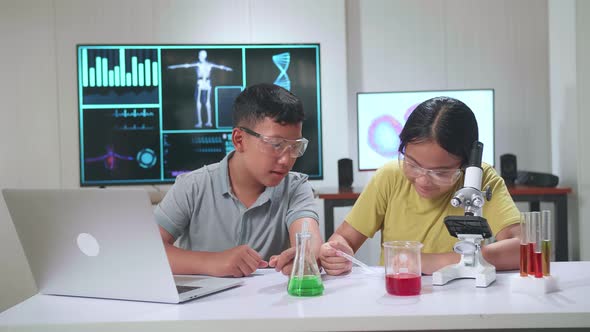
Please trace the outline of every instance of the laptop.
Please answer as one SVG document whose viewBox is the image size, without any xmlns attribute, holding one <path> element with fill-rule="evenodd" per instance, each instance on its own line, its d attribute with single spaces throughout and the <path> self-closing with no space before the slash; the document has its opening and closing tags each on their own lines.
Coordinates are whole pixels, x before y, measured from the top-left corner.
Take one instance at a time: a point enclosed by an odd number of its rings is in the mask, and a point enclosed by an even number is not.
<svg viewBox="0 0 590 332">
<path fill-rule="evenodd" d="M 147 191 L 138 189 L 3 189 L 2 193 L 40 293 L 45 294 L 143 301 L 171 303 L 178 303 L 235 287 L 243 283 L 241 279 L 203 276 L 173 276 L 165 251 L 158 227 L 154 220 L 153 211 Z"/>
</svg>

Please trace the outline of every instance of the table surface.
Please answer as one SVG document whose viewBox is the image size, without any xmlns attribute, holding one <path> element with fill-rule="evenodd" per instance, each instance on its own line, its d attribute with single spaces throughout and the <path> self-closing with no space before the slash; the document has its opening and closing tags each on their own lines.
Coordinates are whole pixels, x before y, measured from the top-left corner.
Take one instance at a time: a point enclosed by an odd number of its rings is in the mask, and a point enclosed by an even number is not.
<svg viewBox="0 0 590 332">
<path fill-rule="evenodd" d="M 551 267 L 553 275 L 557 278 L 560 290 L 550 294 L 513 292 L 510 285 L 512 278 L 520 278 L 516 272 L 499 272 L 495 282 L 487 288 L 475 288 L 475 279 L 459 279 L 442 286 L 432 286 L 430 276 L 422 277 L 422 295 L 405 297 L 388 295 L 385 291 L 382 266 L 374 268 L 378 273 L 374 275 L 356 269 L 347 276 L 323 276 L 325 291 L 320 297 L 297 298 L 286 294 L 288 278 L 272 270 L 258 270 L 253 276 L 245 278 L 245 285 L 182 304 L 167 304 L 43 295 L 38 294 L 0 314 L 0 331 L 9 326 L 11 330 L 106 330 L 227 331 L 231 330 L 250 331 L 303 331 L 416 330 L 441 329 L 590 327 L 590 262 L 554 262 Z"/>
</svg>

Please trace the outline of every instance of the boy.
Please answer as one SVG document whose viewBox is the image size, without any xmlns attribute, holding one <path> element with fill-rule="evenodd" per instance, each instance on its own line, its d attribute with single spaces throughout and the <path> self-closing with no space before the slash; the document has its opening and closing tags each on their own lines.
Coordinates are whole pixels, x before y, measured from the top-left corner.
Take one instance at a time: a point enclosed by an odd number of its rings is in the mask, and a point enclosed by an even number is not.
<svg viewBox="0 0 590 332">
<path fill-rule="evenodd" d="M 233 110 L 233 122 L 232 141 L 235 149 L 220 162 L 178 176 L 175 183 L 154 211 L 172 270 L 174 274 L 199 274 L 240 277 L 249 275 L 258 268 L 270 266 L 286 274 L 290 273 L 294 256 L 295 234 L 300 231 L 304 222 L 308 221 L 315 253 L 318 255 L 321 242 L 318 224 L 318 216 L 312 190 L 306 175 L 290 171 L 298 157 L 304 154 L 308 142 L 302 135 L 303 108 L 300 99 L 281 87 L 271 84 L 258 84 L 246 88 L 236 99 Z M 180 236 L 179 247 L 172 245 Z"/>
</svg>

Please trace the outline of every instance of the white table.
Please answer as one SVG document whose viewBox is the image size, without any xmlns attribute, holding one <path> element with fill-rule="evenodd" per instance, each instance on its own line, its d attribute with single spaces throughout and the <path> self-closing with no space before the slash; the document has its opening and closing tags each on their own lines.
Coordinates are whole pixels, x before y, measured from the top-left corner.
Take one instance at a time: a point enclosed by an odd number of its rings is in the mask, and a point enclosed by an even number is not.
<svg viewBox="0 0 590 332">
<path fill-rule="evenodd" d="M 422 277 L 422 295 L 410 297 L 399 297 L 386 294 L 382 276 L 368 275 L 356 270 L 350 275 L 339 277 L 324 276 L 325 292 L 323 296 L 311 298 L 298 298 L 287 295 L 287 277 L 270 270 L 259 270 L 255 276 L 246 278 L 243 286 L 179 305 L 42 295 L 38 294 L 0 314 L 0 330 L 16 330 L 63 331 L 74 330 L 107 331 L 320 331 L 359 331 L 457 329 L 563 328 L 590 327 L 590 262 L 552 262 L 552 273 L 559 278 L 561 291 L 549 294 L 535 295 L 511 292 L 510 279 L 517 273 L 499 273 L 496 282 L 487 288 L 476 288 L 474 279 L 455 280 L 444 286 L 431 286 L 431 277 Z"/>
</svg>

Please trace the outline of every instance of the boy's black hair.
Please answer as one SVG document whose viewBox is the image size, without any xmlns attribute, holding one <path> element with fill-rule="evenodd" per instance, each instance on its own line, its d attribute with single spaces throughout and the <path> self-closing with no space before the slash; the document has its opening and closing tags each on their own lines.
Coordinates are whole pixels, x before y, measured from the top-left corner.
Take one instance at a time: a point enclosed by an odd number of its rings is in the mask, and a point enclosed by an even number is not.
<svg viewBox="0 0 590 332">
<path fill-rule="evenodd" d="M 400 140 L 399 153 L 404 152 L 407 144 L 424 142 L 430 140 L 434 141 L 449 153 L 460 158 L 464 167 L 467 164 L 473 143 L 478 140 L 478 128 L 477 121 L 473 112 L 467 105 L 456 99 L 448 97 L 436 97 L 420 103 L 409 117 L 400 135 Z"/>
<path fill-rule="evenodd" d="M 233 111 L 233 126 L 252 126 L 266 117 L 272 118 L 276 122 L 280 124 L 297 124 L 302 122 L 305 117 L 302 103 L 300 99 L 288 90 L 274 84 L 262 83 L 250 86 L 240 93 L 234 102 Z"/>
</svg>

